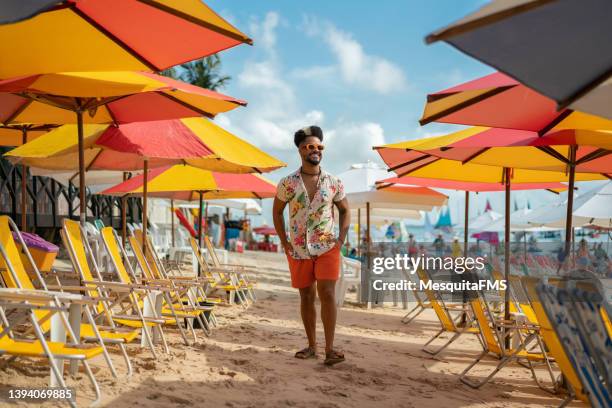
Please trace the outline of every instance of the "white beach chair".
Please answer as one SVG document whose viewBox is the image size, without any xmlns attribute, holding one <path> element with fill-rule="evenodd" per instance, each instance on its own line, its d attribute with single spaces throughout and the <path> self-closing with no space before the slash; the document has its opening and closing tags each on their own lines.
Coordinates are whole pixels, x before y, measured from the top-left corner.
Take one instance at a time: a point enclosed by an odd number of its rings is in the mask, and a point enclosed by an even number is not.
<svg viewBox="0 0 612 408">
<path fill-rule="evenodd" d="M 343 305 L 348 290 L 352 285 L 356 285 L 358 288 L 358 293 L 360 292 L 359 288 L 361 284 L 361 263 L 360 261 L 342 256 L 341 263 L 341 270 L 340 277 L 336 285 L 336 303 L 339 308 Z"/>
</svg>

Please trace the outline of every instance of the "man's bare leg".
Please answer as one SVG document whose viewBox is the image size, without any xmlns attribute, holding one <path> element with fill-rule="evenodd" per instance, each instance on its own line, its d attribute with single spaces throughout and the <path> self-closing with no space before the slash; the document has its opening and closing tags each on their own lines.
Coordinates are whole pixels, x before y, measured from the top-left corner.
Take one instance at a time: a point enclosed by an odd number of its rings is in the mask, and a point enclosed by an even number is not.
<svg viewBox="0 0 612 408">
<path fill-rule="evenodd" d="M 299 288 L 300 298 L 300 305 L 301 315 L 308 341 L 308 345 L 312 350 L 316 351 L 316 314 L 315 301 L 316 295 L 315 284 L 313 283 L 309 288 Z"/>
<path fill-rule="evenodd" d="M 327 354 L 333 350 L 333 346 L 336 322 L 337 314 L 337 309 L 335 299 L 335 290 L 336 280 L 317 280 L 317 288 L 318 294 L 321 304 L 321 318 L 323 323 L 325 338 L 325 350 Z"/>
</svg>

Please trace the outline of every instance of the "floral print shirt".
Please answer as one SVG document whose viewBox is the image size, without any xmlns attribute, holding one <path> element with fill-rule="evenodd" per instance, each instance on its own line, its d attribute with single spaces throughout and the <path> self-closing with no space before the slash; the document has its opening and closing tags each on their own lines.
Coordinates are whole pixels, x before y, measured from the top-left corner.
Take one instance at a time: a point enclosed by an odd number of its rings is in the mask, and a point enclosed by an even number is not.
<svg viewBox="0 0 612 408">
<path fill-rule="evenodd" d="M 319 256 L 331 249 L 335 245 L 333 204 L 345 198 L 344 188 L 340 179 L 322 170 L 319 178 L 317 191 L 310 202 L 305 185 L 302 179 L 300 168 L 297 171 L 282 179 L 277 186 L 277 198 L 284 202 L 289 202 L 289 240 L 293 248 L 292 257 L 296 259 L 309 259 L 313 256 Z"/>
</svg>

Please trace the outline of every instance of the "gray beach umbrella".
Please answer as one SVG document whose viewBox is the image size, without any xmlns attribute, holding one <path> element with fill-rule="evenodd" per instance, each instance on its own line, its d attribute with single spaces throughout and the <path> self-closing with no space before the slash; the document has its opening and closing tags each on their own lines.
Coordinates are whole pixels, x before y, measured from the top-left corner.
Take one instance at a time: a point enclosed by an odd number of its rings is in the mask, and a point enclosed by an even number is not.
<svg viewBox="0 0 612 408">
<path fill-rule="evenodd" d="M 512 77 L 538 92 L 556 101 L 560 108 L 569 108 L 605 117 L 612 118 L 612 0 L 494 0 L 473 13 L 444 28 L 434 32 L 425 38 L 427 43 L 442 41 Z"/>
<path fill-rule="evenodd" d="M 41 12 L 45 11 L 62 2 L 58 0 L 2 0 L 0 3 L 0 25 L 14 23 L 34 17 Z"/>
</svg>

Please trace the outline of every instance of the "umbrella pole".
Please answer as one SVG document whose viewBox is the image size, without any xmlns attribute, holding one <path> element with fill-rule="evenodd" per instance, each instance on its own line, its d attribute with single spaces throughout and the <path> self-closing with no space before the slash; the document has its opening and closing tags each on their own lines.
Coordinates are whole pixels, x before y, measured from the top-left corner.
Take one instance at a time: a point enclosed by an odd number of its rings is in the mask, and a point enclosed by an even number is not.
<svg viewBox="0 0 612 408">
<path fill-rule="evenodd" d="M 22 206 L 21 215 L 21 232 L 27 232 L 27 204 L 26 200 L 27 196 L 27 166 L 24 164 L 22 164 L 21 169 L 21 208 Z M 24 127 L 22 127 L 22 144 L 27 143 L 27 129 Z"/>
<path fill-rule="evenodd" d="M 125 195 L 121 197 L 121 214 L 122 236 L 122 244 L 124 248 L 126 244 L 127 234 L 127 195 Z M 123 174 L 123 180 L 124 182 L 128 179 L 127 174 L 125 171 Z"/>
<path fill-rule="evenodd" d="M 174 201 L 172 198 L 170 201 L 171 221 L 171 241 L 172 247 L 175 247 L 175 228 L 174 209 Z"/>
<path fill-rule="evenodd" d="M 505 215 L 504 238 L 505 242 L 504 255 L 504 274 L 507 286 L 504 292 L 504 318 L 506 321 L 510 320 L 510 312 L 509 308 L 510 294 L 510 289 L 508 285 L 510 274 L 510 231 L 510 194 L 511 196 L 510 168 L 504 168 L 505 198 Z M 506 329 L 504 329 L 505 346 L 507 350 L 510 345 L 510 339 L 505 336 Z"/>
<path fill-rule="evenodd" d="M 470 195 L 469 191 L 465 191 L 465 204 L 464 225 L 464 256 L 467 257 L 468 251 L 468 233 L 469 213 L 469 209 Z"/>
<path fill-rule="evenodd" d="M 198 215 L 199 219 L 198 238 L 198 248 L 201 248 L 202 244 L 203 226 L 203 220 L 202 222 L 203 216 L 203 195 L 202 191 L 199 191 L 199 211 Z M 201 267 L 199 263 L 198 264 L 198 278 L 201 274 Z"/>
<path fill-rule="evenodd" d="M 208 217 L 208 204 L 206 204 L 204 208 L 204 215 L 206 221 Z M 204 233 L 206 234 L 208 233 L 207 226 L 207 222 L 205 222 L 204 225 Z"/>
<path fill-rule="evenodd" d="M 84 146 L 83 116 L 83 113 L 80 107 L 76 110 L 77 120 L 78 146 L 79 176 L 79 200 L 80 204 L 79 208 L 80 212 L 80 223 L 84 228 L 86 221 L 86 214 L 87 210 L 85 184 L 85 169 Z"/>
<path fill-rule="evenodd" d="M 148 161 L 149 160 L 145 159 L 143 169 L 144 173 L 143 174 L 143 208 L 142 212 L 143 238 L 142 247 L 143 245 L 143 251 L 146 255 L 146 249 L 148 221 L 147 211 L 148 203 L 147 191 L 148 189 Z"/>
<path fill-rule="evenodd" d="M 360 230 L 361 224 L 361 220 L 360 216 L 361 214 L 361 210 L 359 207 L 357 210 L 357 256 L 360 257 L 361 249 L 361 228 Z"/>
<path fill-rule="evenodd" d="M 574 193 L 575 177 L 576 147 L 571 145 L 570 149 L 569 172 L 568 195 L 565 238 L 565 254 L 567 259 L 570 252 L 570 247 L 572 240 L 572 221 L 573 205 Z"/>
<path fill-rule="evenodd" d="M 370 233 L 371 235 L 370 214 L 370 204 L 368 201 L 366 204 L 366 256 L 369 261 L 371 244 Z"/>
</svg>

